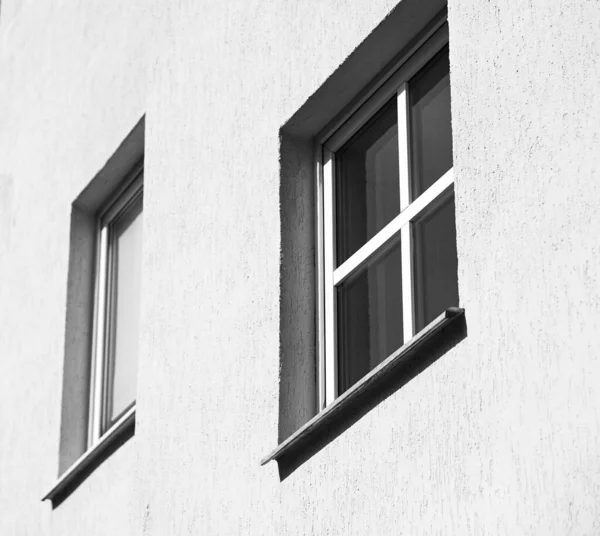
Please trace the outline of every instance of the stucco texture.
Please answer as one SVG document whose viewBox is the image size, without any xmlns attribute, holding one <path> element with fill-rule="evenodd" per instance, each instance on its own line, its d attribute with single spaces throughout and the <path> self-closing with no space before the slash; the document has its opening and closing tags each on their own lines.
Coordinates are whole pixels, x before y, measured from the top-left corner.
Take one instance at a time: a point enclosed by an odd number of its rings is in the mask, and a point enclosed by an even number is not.
<svg viewBox="0 0 600 536">
<path fill-rule="evenodd" d="M 10 536 L 55 534 L 59 535 L 132 534 L 135 438 L 124 445 L 55 510 L 41 500 L 56 480 L 59 468 L 59 434 L 61 427 L 61 409 L 71 205 L 146 111 L 147 50 L 152 44 L 149 36 L 151 17 L 144 2 L 93 1 L 79 2 L 42 2 L 23 0 L 2 0 L 0 26 L 0 534 Z"/>
<path fill-rule="evenodd" d="M 3 0 L 0 18 L 0 337 L 0 533 L 4 535 L 93 534 L 340 534 L 600 534 L 600 423 L 598 319 L 600 303 L 598 147 L 600 128 L 599 4 L 594 0 L 491 2 L 452 0 L 448 4 L 460 303 L 466 309 L 468 336 L 439 360 L 375 408 L 281 482 L 276 463 L 260 467 L 259 460 L 276 445 L 280 433 L 281 251 L 293 257 L 281 231 L 280 129 L 397 4 L 396 0 L 169 2 L 40 2 Z M 40 500 L 57 475 L 71 204 L 144 113 L 146 117 L 143 290 L 136 434 L 55 510 Z"/>
</svg>

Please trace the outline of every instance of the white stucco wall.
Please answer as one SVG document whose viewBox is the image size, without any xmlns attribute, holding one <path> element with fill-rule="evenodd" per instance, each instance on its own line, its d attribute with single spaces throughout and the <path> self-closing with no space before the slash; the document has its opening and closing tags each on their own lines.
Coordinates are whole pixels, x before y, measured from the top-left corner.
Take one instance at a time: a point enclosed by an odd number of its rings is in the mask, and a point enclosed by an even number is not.
<svg viewBox="0 0 600 536">
<path fill-rule="evenodd" d="M 600 530 L 600 400 L 595 391 L 600 379 L 596 326 L 600 317 L 598 146 L 600 137 L 598 3 L 591 0 L 518 3 L 450 0 L 449 13 L 460 298 L 467 315 L 468 337 L 281 482 L 275 462 L 260 468 L 259 461 L 276 443 L 279 429 L 280 253 L 279 130 L 396 5 L 397 0 L 339 1 L 122 2 L 48 3 L 3 0 L 0 15 L 0 418 L 0 534 L 597 534 Z M 145 112 L 146 122 L 143 311 L 136 434 L 55 510 L 39 500 L 57 475 L 70 205 Z"/>
<path fill-rule="evenodd" d="M 131 534 L 130 522 L 133 518 L 134 467 L 136 438 L 126 444 L 55 510 L 41 500 L 57 477 L 63 368 L 71 204 L 120 144 L 146 111 L 148 49 L 153 48 L 150 31 L 153 20 L 145 2 L 92 1 L 83 3 L 2 0 L 0 18 L 0 535 Z"/>
</svg>

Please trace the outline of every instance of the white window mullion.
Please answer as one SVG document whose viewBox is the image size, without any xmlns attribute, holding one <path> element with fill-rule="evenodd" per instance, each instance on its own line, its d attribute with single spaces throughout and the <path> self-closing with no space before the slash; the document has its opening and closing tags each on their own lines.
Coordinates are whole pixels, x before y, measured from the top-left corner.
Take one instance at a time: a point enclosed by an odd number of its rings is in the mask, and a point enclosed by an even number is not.
<svg viewBox="0 0 600 536">
<path fill-rule="evenodd" d="M 316 191 L 320 202 L 317 206 L 317 228 L 319 301 L 317 307 L 319 314 L 319 403 L 321 409 L 335 400 L 339 389 L 344 390 L 362 374 L 362 366 L 371 370 L 390 349 L 413 339 L 423 323 L 419 313 L 423 285 L 421 239 L 417 232 L 422 221 L 444 205 L 453 188 L 454 176 L 451 168 L 439 178 L 426 174 L 419 185 L 415 184 L 417 163 L 414 143 L 424 143 L 424 159 L 439 158 L 439 167 L 452 165 L 446 154 L 449 131 L 446 116 L 437 109 L 448 105 L 448 71 L 441 72 L 444 93 L 435 97 L 434 109 L 420 101 L 411 103 L 411 90 L 424 83 L 422 75 L 438 72 L 438 68 L 447 69 L 447 25 L 443 24 L 425 38 L 396 71 L 379 80 L 377 88 L 342 118 L 331 124 L 317 139 L 322 149 L 318 154 Z M 350 233 L 351 254 L 336 265 L 336 211 L 340 206 L 347 214 L 338 231 Z M 339 287 L 346 294 L 345 283 L 360 275 L 369 290 L 359 289 L 355 302 L 343 299 L 340 303 L 339 320 L 336 301 Z M 390 173 L 390 145 L 386 145 L 395 129 L 391 129 L 394 118 L 397 122 L 398 176 L 394 172 L 391 185 L 382 179 L 384 173 Z M 336 207 L 335 190 L 338 180 L 348 180 L 353 195 Z M 439 117 L 425 117 L 424 133 L 413 132 L 422 110 L 435 110 Z M 439 127 L 443 151 L 433 144 L 429 134 Z M 386 289 L 387 279 L 371 276 L 371 269 L 379 271 L 382 265 L 386 277 L 396 277 Z M 440 293 L 432 302 L 431 308 L 448 307 L 445 296 Z M 344 175 L 336 177 L 334 154 L 339 151 L 337 162 L 344 162 Z M 357 339 L 348 329 L 368 333 L 368 342 Z M 440 274 L 452 284 L 452 274 L 440 267 Z M 382 199 L 378 191 L 391 192 L 396 199 Z M 355 307 L 369 308 L 358 316 L 353 316 Z M 364 135 L 364 147 L 356 148 L 354 143 Z M 360 208 L 361 196 L 365 196 L 366 213 Z M 372 216 L 379 211 L 387 224 Z M 403 337 L 398 333 L 401 313 Z M 395 103 L 397 116 L 389 115 Z M 337 320 L 342 331 L 338 340 Z M 386 271 L 393 265 L 394 275 Z M 368 239 L 362 235 L 366 228 Z M 425 93 L 431 98 L 431 89 Z"/>
<path fill-rule="evenodd" d="M 102 404 L 100 414 L 100 434 L 104 433 L 109 426 L 110 422 L 110 414 L 109 410 L 112 397 L 112 387 L 109 377 L 113 376 L 115 363 L 114 346 L 115 348 L 116 310 L 115 279 L 117 276 L 117 254 L 116 239 L 114 228 L 107 225 L 106 228 L 108 232 L 107 247 L 107 256 L 106 260 L 107 270 L 105 280 L 105 311 L 104 322 L 105 328 L 103 359 L 103 366 L 101 382 L 98 386 L 102 394 Z"/>
<path fill-rule="evenodd" d="M 404 211 L 410 204 L 410 151 L 409 142 L 410 136 L 408 88 L 408 83 L 404 82 L 397 90 L 399 168 L 400 212 Z M 409 219 L 401 229 L 401 246 L 403 321 L 403 334 L 404 342 L 410 341 L 414 334 L 414 312 L 412 250 L 411 224 Z"/>
<path fill-rule="evenodd" d="M 97 301 L 95 329 L 95 341 L 93 359 L 91 386 L 91 406 L 89 432 L 89 445 L 94 445 L 100 438 L 102 427 L 103 392 L 105 343 L 106 313 L 108 254 L 108 227 L 103 227 L 99 235 L 97 279 Z"/>
<path fill-rule="evenodd" d="M 315 229 L 317 249 L 316 263 L 317 277 L 317 338 L 318 342 L 317 347 L 317 361 L 318 365 L 317 376 L 317 383 L 318 389 L 317 400 L 319 411 L 325 408 L 326 404 L 326 357 L 325 336 L 326 332 L 325 313 L 325 272 L 324 215 L 324 189 L 323 156 L 322 146 L 318 145 L 315 152 L 316 169 L 315 172 L 316 229 Z"/>
<path fill-rule="evenodd" d="M 409 221 L 401 230 L 401 255 L 402 277 L 402 303 L 403 325 L 403 333 L 404 343 L 408 342 L 414 335 L 414 308 L 413 285 L 413 264 L 411 223 Z"/>
<path fill-rule="evenodd" d="M 410 203 L 410 191 L 409 144 L 408 95 L 408 83 L 403 83 L 398 90 L 397 95 L 398 133 L 399 165 L 400 210 L 401 212 L 407 208 Z"/>
<path fill-rule="evenodd" d="M 384 247 L 390 246 L 397 235 L 406 224 L 420 214 L 420 212 L 427 208 L 429 204 L 445 193 L 446 189 L 451 187 L 454 181 L 452 169 L 450 170 L 422 194 L 378 233 L 365 244 L 340 266 L 333 271 L 333 280 L 335 285 L 338 285 L 358 269 L 366 262 L 374 256 L 384 251 Z"/>
<path fill-rule="evenodd" d="M 333 277 L 334 266 L 335 237 L 334 232 L 335 210 L 333 189 L 334 175 L 334 163 L 333 154 L 325 148 L 323 156 L 323 189 L 324 207 L 323 230 L 324 250 L 325 326 L 325 405 L 331 404 L 337 396 L 337 375 L 338 377 L 336 338 L 336 290 Z"/>
</svg>

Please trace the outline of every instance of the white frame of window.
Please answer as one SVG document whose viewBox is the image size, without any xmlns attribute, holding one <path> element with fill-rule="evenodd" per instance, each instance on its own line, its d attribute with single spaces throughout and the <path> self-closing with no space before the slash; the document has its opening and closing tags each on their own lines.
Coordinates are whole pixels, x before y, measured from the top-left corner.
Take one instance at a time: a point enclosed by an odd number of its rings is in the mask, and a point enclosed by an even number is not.
<svg viewBox="0 0 600 536">
<path fill-rule="evenodd" d="M 325 132 L 317 138 L 316 153 L 316 215 L 317 275 L 318 387 L 318 402 L 321 409 L 332 403 L 338 395 L 338 372 L 336 310 L 336 288 L 359 269 L 385 252 L 400 239 L 402 265 L 403 327 L 405 343 L 415 336 L 414 300 L 415 280 L 412 263 L 413 236 L 411 224 L 453 193 L 454 176 L 452 168 L 417 198 L 409 203 L 410 181 L 410 145 L 408 83 L 448 42 L 448 27 L 444 19 L 411 48 L 403 59 L 400 65 L 389 71 L 388 76 L 382 78 L 377 86 Z M 395 96 L 397 100 L 400 186 L 400 213 L 388 224 L 339 266 L 335 268 L 335 206 L 334 191 L 335 169 L 335 153 L 380 109 Z"/>
<path fill-rule="evenodd" d="M 88 438 L 88 448 L 93 447 L 104 437 L 119 429 L 124 422 L 128 421 L 135 412 L 135 401 L 111 423 L 108 411 L 108 402 L 111 395 L 110 391 L 109 372 L 114 356 L 111 351 L 115 329 L 114 322 L 114 276 L 116 269 L 113 252 L 116 244 L 111 225 L 138 202 L 143 202 L 143 164 L 140 163 L 99 212 L 97 218 L 96 243 L 96 263 L 94 317 L 94 327 L 91 362 Z"/>
</svg>

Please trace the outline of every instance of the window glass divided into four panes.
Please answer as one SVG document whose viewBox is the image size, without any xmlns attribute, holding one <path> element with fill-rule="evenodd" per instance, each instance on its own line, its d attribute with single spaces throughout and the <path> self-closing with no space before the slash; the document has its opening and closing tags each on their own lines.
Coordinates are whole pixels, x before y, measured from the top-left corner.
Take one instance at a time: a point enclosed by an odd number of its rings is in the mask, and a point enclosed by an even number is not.
<svg viewBox="0 0 600 536">
<path fill-rule="evenodd" d="M 327 401 L 342 393 L 396 350 L 447 308 L 458 305 L 456 240 L 453 187 L 448 46 L 446 44 L 374 114 L 333 155 L 332 176 L 323 179 L 333 181 L 333 200 L 334 238 L 333 284 L 335 288 L 329 306 L 335 308 L 334 328 L 326 328 L 335 337 L 336 371 L 326 370 L 325 374 L 337 374 L 337 394 L 327 393 Z"/>
</svg>

